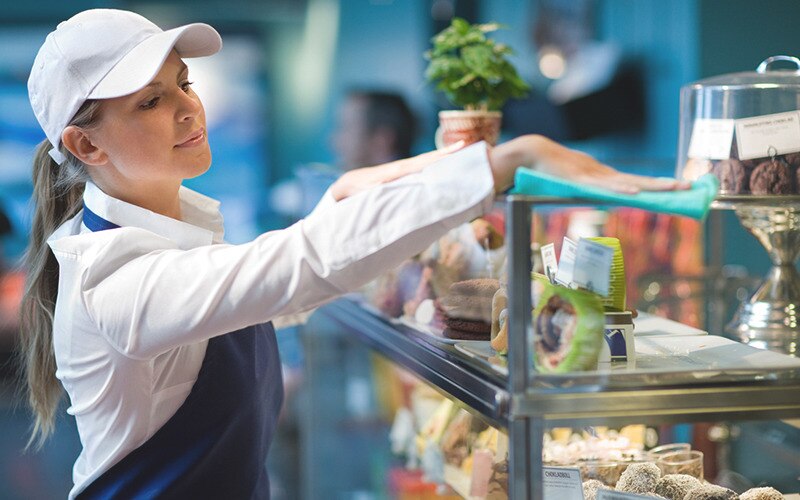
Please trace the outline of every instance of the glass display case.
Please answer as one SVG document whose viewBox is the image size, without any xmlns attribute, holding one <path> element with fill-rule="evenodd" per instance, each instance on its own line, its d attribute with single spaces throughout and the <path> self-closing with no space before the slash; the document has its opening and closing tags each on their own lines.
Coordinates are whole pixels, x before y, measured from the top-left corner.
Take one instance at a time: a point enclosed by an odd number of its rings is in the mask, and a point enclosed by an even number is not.
<svg viewBox="0 0 800 500">
<path fill-rule="evenodd" d="M 359 300 L 340 300 L 322 308 L 322 313 L 343 330 L 348 331 L 370 347 L 452 397 L 464 403 L 484 421 L 505 431 L 508 437 L 508 496 L 513 499 L 545 499 L 542 477 L 546 435 L 552 436 L 552 428 L 620 427 L 632 424 L 654 426 L 702 422 L 754 422 L 800 417 L 800 360 L 784 354 L 761 349 L 691 328 L 675 335 L 636 334 L 636 363 L 613 363 L 597 370 L 544 373 L 537 370 L 533 347 L 535 343 L 532 310 L 532 239 L 534 208 L 584 204 L 579 200 L 509 196 L 503 200 L 507 259 L 507 356 L 498 355 L 488 341 L 456 341 L 434 337 L 418 325 L 380 313 L 374 307 Z M 800 491 L 800 482 L 789 485 L 784 494 Z M 795 455 L 781 464 L 797 464 L 800 459 Z"/>
</svg>

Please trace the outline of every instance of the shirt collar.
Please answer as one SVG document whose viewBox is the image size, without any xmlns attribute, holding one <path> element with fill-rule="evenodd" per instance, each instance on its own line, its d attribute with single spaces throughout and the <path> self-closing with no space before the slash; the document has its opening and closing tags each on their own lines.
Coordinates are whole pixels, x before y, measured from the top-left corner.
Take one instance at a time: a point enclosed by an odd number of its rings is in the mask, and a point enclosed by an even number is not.
<svg viewBox="0 0 800 500">
<path fill-rule="evenodd" d="M 112 197 L 106 194 L 91 181 L 87 181 L 83 198 L 86 205 L 93 212 L 104 219 L 123 227 L 136 227 L 147 230 L 176 242 L 182 250 L 222 242 L 224 233 L 222 216 L 219 210 L 219 202 L 182 186 L 179 192 L 182 221 L 170 218 Z"/>
</svg>

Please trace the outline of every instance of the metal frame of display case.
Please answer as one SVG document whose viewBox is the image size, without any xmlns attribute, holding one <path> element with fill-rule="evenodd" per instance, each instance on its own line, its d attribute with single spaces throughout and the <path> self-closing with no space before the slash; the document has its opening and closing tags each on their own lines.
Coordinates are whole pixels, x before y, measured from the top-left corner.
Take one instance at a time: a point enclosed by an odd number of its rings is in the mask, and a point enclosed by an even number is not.
<svg viewBox="0 0 800 500">
<path fill-rule="evenodd" d="M 531 313 L 531 212 L 533 205 L 591 206 L 599 203 L 578 199 L 562 199 L 513 195 L 505 198 L 508 257 L 509 337 L 508 376 L 503 376 L 486 364 L 463 355 L 450 345 L 433 343 L 417 330 L 378 317 L 351 301 L 339 301 L 324 307 L 322 311 L 369 346 L 475 410 L 493 424 L 507 429 L 509 440 L 509 494 L 512 499 L 543 500 L 542 473 L 543 436 L 547 428 L 555 426 L 624 425 L 635 423 L 666 424 L 715 420 L 781 419 L 800 416 L 800 369 L 746 369 L 731 371 L 699 370 L 688 372 L 593 372 L 547 375 L 535 372 L 532 353 L 533 335 Z"/>
</svg>

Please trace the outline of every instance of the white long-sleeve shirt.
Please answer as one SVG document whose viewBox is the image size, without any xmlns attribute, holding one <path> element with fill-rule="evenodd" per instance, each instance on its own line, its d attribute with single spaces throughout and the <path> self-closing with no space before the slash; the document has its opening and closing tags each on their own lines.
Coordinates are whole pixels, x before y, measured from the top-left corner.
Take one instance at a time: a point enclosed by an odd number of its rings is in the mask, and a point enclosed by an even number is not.
<svg viewBox="0 0 800 500">
<path fill-rule="evenodd" d="M 493 182 L 483 142 L 444 158 L 421 171 L 335 203 L 329 192 L 312 214 L 287 229 L 265 233 L 245 245 L 223 244 L 222 218 L 216 201 L 184 188 L 180 189 L 182 222 L 107 196 L 95 184 L 87 183 L 83 201 L 91 211 L 121 228 L 92 233 L 82 222 L 82 211 L 58 228 L 48 240 L 61 268 L 53 331 L 57 373 L 72 403 L 67 411 L 75 417 L 83 449 L 74 465 L 71 499 L 105 471 L 155 434 L 185 401 L 197 377 L 209 338 L 283 316 L 305 311 L 359 287 L 421 251 L 447 231 L 484 213 L 492 204 Z"/>
</svg>

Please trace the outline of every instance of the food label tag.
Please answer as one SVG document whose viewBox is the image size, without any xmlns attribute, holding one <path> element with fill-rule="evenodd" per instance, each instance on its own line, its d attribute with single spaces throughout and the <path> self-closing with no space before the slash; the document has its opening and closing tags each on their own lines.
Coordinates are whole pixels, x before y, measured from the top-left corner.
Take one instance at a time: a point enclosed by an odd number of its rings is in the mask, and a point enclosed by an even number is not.
<svg viewBox="0 0 800 500">
<path fill-rule="evenodd" d="M 733 139 L 734 125 L 734 120 L 730 119 L 707 119 L 699 118 L 694 121 L 694 125 L 688 151 L 689 158 L 702 159 L 728 159 L 730 156 L 730 152 Z"/>
<path fill-rule="evenodd" d="M 572 240 L 565 236 L 563 240 L 556 277 L 556 281 L 560 284 L 569 287 L 573 280 L 573 272 L 576 258 L 577 244 Z"/>
<path fill-rule="evenodd" d="M 742 160 L 759 158 L 800 151 L 800 111 L 772 114 L 737 120 L 735 125 L 739 158 Z"/>
<path fill-rule="evenodd" d="M 558 270 L 558 263 L 556 257 L 554 243 L 550 243 L 541 247 L 541 253 L 544 271 L 545 276 L 552 280 L 556 275 Z"/>
<path fill-rule="evenodd" d="M 598 489 L 596 499 L 599 500 L 640 500 L 638 499 L 652 500 L 653 497 L 624 492 L 617 491 L 608 489 Z"/>
<path fill-rule="evenodd" d="M 572 282 L 577 285 L 604 296 L 608 296 L 610 281 L 610 273 L 614 252 L 614 248 L 586 239 L 580 239 L 577 246 Z"/>
<path fill-rule="evenodd" d="M 543 467 L 543 490 L 545 500 L 583 500 L 583 490 L 580 470 L 575 468 L 547 467 Z"/>
</svg>

